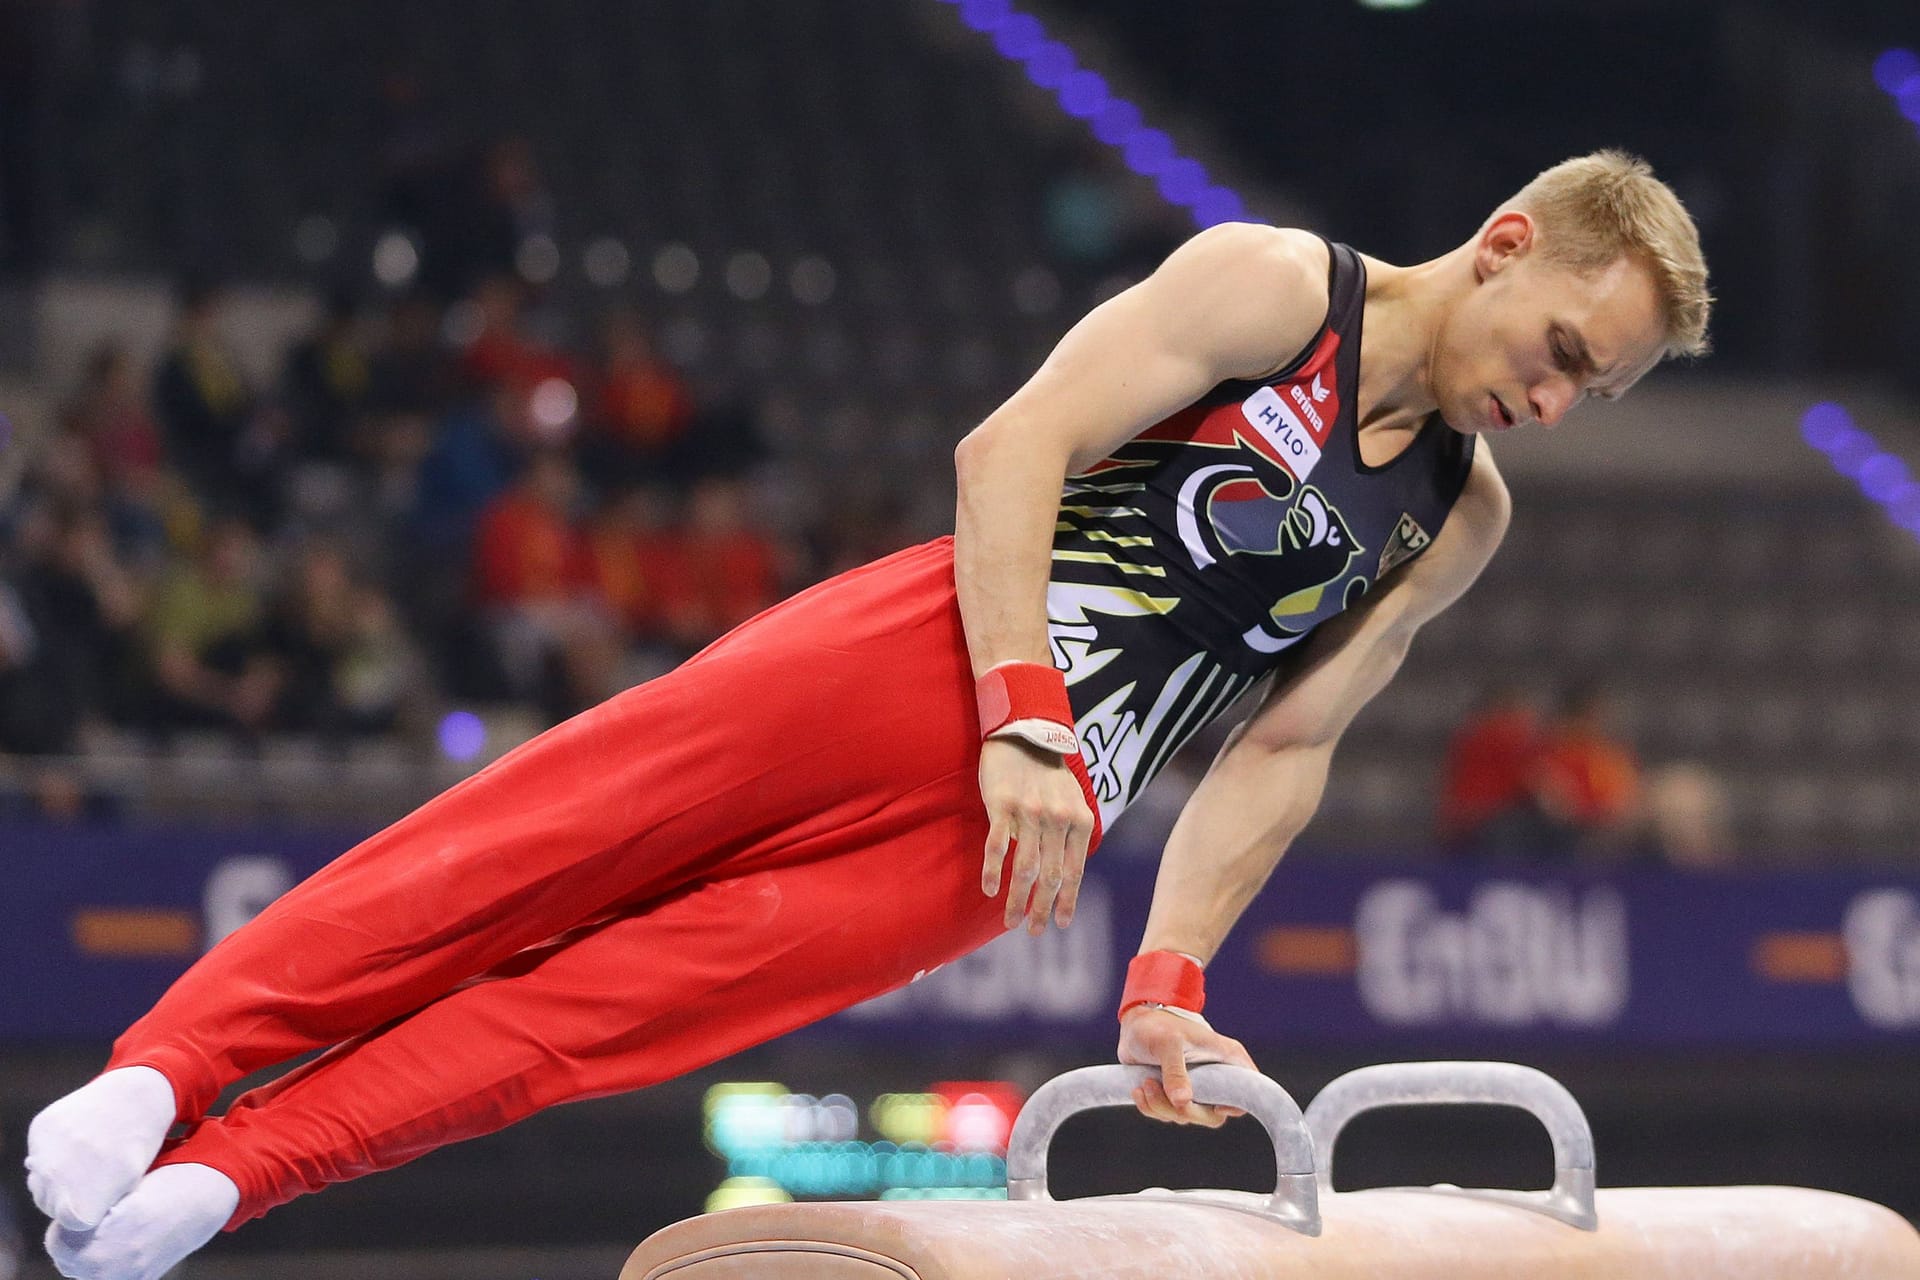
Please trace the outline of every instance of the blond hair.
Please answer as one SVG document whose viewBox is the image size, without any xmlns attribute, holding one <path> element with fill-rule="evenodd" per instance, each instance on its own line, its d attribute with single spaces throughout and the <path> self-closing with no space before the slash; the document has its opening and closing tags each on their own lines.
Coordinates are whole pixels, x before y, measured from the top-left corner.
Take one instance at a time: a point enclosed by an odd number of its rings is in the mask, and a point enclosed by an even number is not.
<svg viewBox="0 0 1920 1280">
<path fill-rule="evenodd" d="M 1666 322 L 1668 355 L 1701 356 L 1710 348 L 1706 333 L 1712 302 L 1697 226 L 1673 191 L 1655 176 L 1648 162 L 1622 151 L 1608 149 L 1565 161 L 1540 173 L 1503 206 L 1532 215 L 1541 235 L 1541 249 L 1548 259 L 1580 271 L 1599 271 L 1626 256 L 1650 268 Z"/>
</svg>

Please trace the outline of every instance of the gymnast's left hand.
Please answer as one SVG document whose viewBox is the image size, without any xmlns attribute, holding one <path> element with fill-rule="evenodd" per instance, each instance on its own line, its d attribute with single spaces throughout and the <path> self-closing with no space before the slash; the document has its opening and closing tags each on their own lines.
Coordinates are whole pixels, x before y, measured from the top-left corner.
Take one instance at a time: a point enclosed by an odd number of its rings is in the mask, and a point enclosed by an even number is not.
<svg viewBox="0 0 1920 1280">
<path fill-rule="evenodd" d="M 1258 1070 L 1241 1042 L 1218 1033 L 1202 1020 L 1185 1018 L 1165 1010 L 1141 1006 L 1130 1009 L 1123 1019 L 1117 1058 L 1121 1063 L 1159 1067 L 1160 1079 L 1147 1079 L 1132 1092 L 1135 1105 L 1145 1116 L 1172 1123 L 1218 1127 L 1228 1118 L 1246 1114 L 1238 1108 L 1203 1105 L 1195 1102 L 1188 1067 L 1205 1063 L 1223 1063 Z"/>
</svg>

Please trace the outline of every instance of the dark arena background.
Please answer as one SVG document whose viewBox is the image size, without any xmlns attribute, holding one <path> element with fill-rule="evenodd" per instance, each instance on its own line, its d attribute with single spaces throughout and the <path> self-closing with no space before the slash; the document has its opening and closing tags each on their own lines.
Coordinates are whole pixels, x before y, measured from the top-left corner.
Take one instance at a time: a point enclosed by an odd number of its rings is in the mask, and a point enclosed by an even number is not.
<svg viewBox="0 0 1920 1280">
<path fill-rule="evenodd" d="M 51 1277 L 20 1170 L 29 1118 L 100 1068 L 110 1043 L 196 956 L 338 851 L 584 705 L 670 668 L 728 627 L 808 583 L 953 527 L 954 444 L 1029 375 L 1066 327 L 1202 226 L 1240 219 L 1309 227 L 1395 263 L 1444 253 L 1539 168 L 1604 145 L 1644 154 L 1699 219 L 1718 300 L 1711 357 L 1658 371 L 1624 401 L 1496 444 L 1517 508 L 1502 552 L 1343 740 L 1323 808 L 1209 970 L 1209 1016 L 1302 1101 L 1347 1067 L 1426 1056 L 1514 1059 L 1560 1077 L 1592 1118 L 1603 1185 L 1788 1183 L 1850 1192 L 1920 1219 L 1920 177 L 1920 12 L 1910 0 L 1013 0 L 306 0 L 0 0 L 0 1169 L 0 1276 Z M 1160 842 L 1228 726 L 1224 720 L 1178 756 L 1097 853 L 1073 929 L 1004 940 L 897 993 L 683 1080 L 574 1106 L 282 1208 L 182 1264 L 182 1277 L 611 1277 L 640 1238 L 705 1208 L 775 1199 L 1004 1196 L 1006 1127 L 1025 1096 L 1055 1072 L 1112 1059 L 1118 986 L 1140 936 Z M 1272 1159 L 1250 1122 L 1191 1132 L 1115 1111 L 1067 1126 L 1053 1152 L 1058 1194 L 1261 1184 Z M 1344 1184 L 1546 1185 L 1547 1143 L 1516 1111 L 1369 1116 L 1342 1147 Z"/>
</svg>

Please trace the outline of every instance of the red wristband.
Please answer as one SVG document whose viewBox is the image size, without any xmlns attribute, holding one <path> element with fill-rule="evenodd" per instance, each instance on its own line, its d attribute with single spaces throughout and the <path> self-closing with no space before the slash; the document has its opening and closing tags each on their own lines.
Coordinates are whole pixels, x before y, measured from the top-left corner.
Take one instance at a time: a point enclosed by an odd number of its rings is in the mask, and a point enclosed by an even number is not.
<svg viewBox="0 0 1920 1280">
<path fill-rule="evenodd" d="M 1203 1011 L 1205 1000 L 1204 975 L 1201 965 L 1184 955 L 1173 951 L 1157 950 L 1138 954 L 1129 964 L 1119 1010 L 1122 1019 L 1133 1007 L 1146 1003 L 1165 1005 L 1197 1014 Z"/>
<path fill-rule="evenodd" d="M 976 679 L 976 698 L 982 740 L 1003 732 L 1015 733 L 1045 748 L 1069 755 L 1078 750 L 1073 711 L 1066 690 L 1064 674 L 1053 667 L 1036 663 L 1016 662 L 995 667 Z"/>
</svg>

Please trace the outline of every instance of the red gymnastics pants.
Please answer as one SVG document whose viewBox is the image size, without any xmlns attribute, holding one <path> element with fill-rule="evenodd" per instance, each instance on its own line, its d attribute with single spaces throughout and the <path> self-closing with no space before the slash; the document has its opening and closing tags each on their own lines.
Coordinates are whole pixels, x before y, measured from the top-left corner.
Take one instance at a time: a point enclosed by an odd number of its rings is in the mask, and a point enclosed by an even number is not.
<svg viewBox="0 0 1920 1280">
<path fill-rule="evenodd" d="M 542 735 L 343 855 L 209 951 L 116 1043 L 109 1067 L 150 1065 L 170 1078 L 187 1131 L 155 1163 L 204 1163 L 230 1176 L 241 1192 L 229 1229 L 311 1189 L 402 1163 L 449 1142 L 490 1132 L 555 1103 L 641 1088 L 682 1074 L 891 989 L 996 937 L 1004 909 L 978 888 L 987 825 L 977 783 L 978 734 L 971 675 L 954 589 L 951 539 L 942 538 L 837 577 L 751 620 L 672 673 L 630 690 Z M 327 1045 L 332 1050 L 205 1118 L 221 1089 L 253 1071 Z"/>
</svg>

